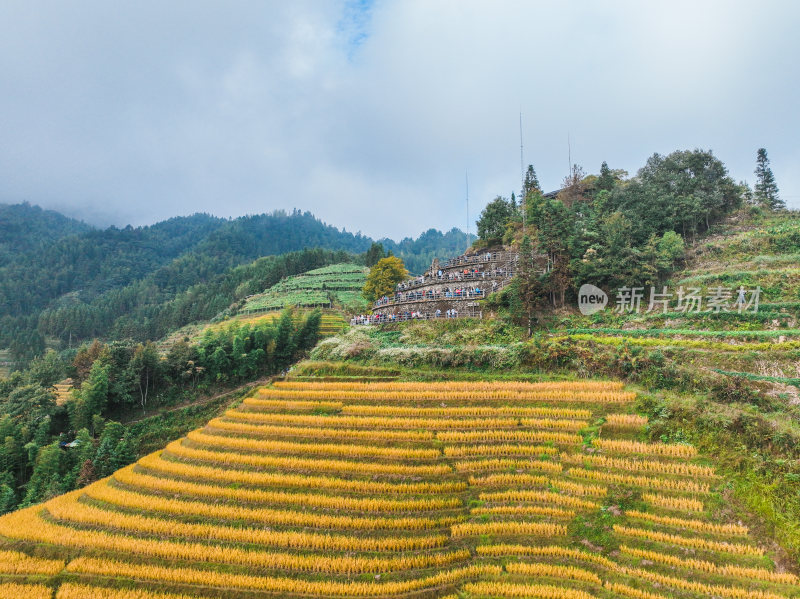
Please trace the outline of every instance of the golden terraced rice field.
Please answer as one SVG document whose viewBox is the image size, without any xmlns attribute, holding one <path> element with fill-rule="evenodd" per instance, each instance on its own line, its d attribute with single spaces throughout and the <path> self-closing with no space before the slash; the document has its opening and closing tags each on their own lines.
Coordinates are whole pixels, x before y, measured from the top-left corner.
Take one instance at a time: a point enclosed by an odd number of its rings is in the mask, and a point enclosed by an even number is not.
<svg viewBox="0 0 800 599">
<path fill-rule="evenodd" d="M 767 547 L 758 544 L 745 524 L 720 517 L 722 477 L 690 445 L 643 442 L 645 419 L 633 413 L 634 395 L 613 382 L 515 383 L 510 382 L 380 383 L 294 381 L 263 388 L 207 426 L 99 482 L 47 502 L 0 517 L 0 599 L 156 599 L 284 597 L 611 598 L 694 598 L 769 599 L 800 596 L 800 578 L 775 567 Z"/>
</svg>

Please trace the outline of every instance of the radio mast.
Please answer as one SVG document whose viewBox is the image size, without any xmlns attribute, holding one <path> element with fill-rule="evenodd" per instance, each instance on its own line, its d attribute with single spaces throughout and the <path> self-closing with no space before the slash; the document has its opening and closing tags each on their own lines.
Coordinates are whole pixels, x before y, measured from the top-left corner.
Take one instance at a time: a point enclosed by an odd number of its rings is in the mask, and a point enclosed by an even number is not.
<svg viewBox="0 0 800 599">
<path fill-rule="evenodd" d="M 573 167 L 571 159 L 571 147 L 570 136 L 569 131 L 567 136 L 568 148 L 568 176 L 572 176 L 572 169 Z"/>
<path fill-rule="evenodd" d="M 520 161 L 521 183 L 521 199 L 520 199 L 523 221 L 523 234 L 525 233 L 526 223 L 525 196 L 526 192 L 525 187 L 524 161 L 523 154 L 523 145 L 522 122 L 522 114 L 520 110 L 519 119 L 520 145 Z"/>
<path fill-rule="evenodd" d="M 522 114 L 520 110 L 519 119 L 520 147 L 520 168 L 522 189 L 524 195 L 524 169 L 523 146 L 522 118 Z"/>
<path fill-rule="evenodd" d="M 465 170 L 466 197 L 466 222 L 467 244 L 467 251 L 470 246 L 470 229 L 469 206 L 469 194 L 468 175 L 468 171 Z"/>
</svg>

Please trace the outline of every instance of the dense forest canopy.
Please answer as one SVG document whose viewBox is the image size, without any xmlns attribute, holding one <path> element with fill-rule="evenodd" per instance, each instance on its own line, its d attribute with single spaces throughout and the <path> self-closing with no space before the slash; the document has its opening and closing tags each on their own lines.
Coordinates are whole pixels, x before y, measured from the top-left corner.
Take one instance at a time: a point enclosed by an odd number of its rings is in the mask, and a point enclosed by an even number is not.
<svg viewBox="0 0 800 599">
<path fill-rule="evenodd" d="M 635 176 L 629 178 L 625 171 L 611 169 L 604 161 L 598 175 L 587 175 L 575 164 L 556 196 L 542 194 L 534 168 L 529 166 L 520 204 L 499 196 L 485 208 L 478 223 L 478 248 L 501 242 L 515 244 L 523 251 L 520 275 L 501 300 L 528 321 L 539 307 L 559 307 L 586 282 L 608 289 L 637 286 L 654 286 L 662 284 L 683 258 L 685 245 L 741 206 L 746 199 L 755 197 L 746 184 L 737 184 L 731 179 L 725 166 L 710 150 L 675 151 L 667 156 L 653 154 Z M 761 202 L 764 208 L 775 208 L 775 201 Z"/>
<path fill-rule="evenodd" d="M 22 505 L 29 505 L 82 486 L 107 475 L 137 459 L 138 441 L 135 427 L 122 425 L 110 418 L 130 418 L 133 413 L 145 414 L 155 407 L 196 400 L 201 394 L 235 385 L 284 370 L 310 350 L 317 342 L 322 315 L 317 310 L 301 318 L 287 311 L 271 322 L 254 325 L 230 326 L 208 331 L 196 345 L 179 340 L 163 357 L 152 342 L 138 343 L 128 340 L 103 343 L 96 340 L 70 352 L 51 351 L 33 360 L 27 369 L 14 372 L 8 379 L 0 378 L 0 494 L 0 514 Z M 58 402 L 52 386 L 66 376 L 70 376 L 75 388 L 66 402 Z"/>
<path fill-rule="evenodd" d="M 388 239 L 379 240 L 384 248 L 402 259 L 407 269 L 412 273 L 418 274 L 423 272 L 429 268 L 434 258 L 447 258 L 462 254 L 471 244 L 475 237 L 471 235 L 468 241 L 466 234 L 459 229 L 453 227 L 450 231 L 443 233 L 435 229 L 429 229 L 423 233 L 416 239 L 407 237 L 398 243 Z"/>
<path fill-rule="evenodd" d="M 90 226 L 51 210 L 44 210 L 37 206 L 26 203 L 12 205 L 0 204 L 0 267 L 4 266 L 16 256 L 21 255 L 27 255 L 51 245 L 63 237 L 86 232 L 92 230 Z"/>
<path fill-rule="evenodd" d="M 212 318 L 247 295 L 259 292 L 284 277 L 337 262 L 346 262 L 368 250 L 374 241 L 358 233 L 354 234 L 323 223 L 308 212 L 276 212 L 228 220 L 204 214 L 173 218 L 150 226 L 96 229 L 53 212 L 24 205 L 0 206 L 0 302 L 0 348 L 8 348 L 18 364 L 42 353 L 47 343 L 65 348 L 95 337 L 138 340 L 157 339 L 176 328 L 198 320 Z M 464 251 L 468 244 L 465 233 L 455 229 L 445 233 L 430 229 L 416 239 L 382 240 L 387 249 L 404 259 L 416 273 L 428 267 L 433 257 L 444 257 Z"/>
</svg>

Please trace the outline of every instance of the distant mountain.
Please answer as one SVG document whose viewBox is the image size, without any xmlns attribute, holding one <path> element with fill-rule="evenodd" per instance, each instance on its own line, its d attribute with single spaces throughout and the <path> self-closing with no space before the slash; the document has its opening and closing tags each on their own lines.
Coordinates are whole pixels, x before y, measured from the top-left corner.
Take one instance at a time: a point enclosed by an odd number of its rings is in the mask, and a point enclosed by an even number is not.
<svg viewBox="0 0 800 599">
<path fill-rule="evenodd" d="M 388 239 L 382 239 L 381 242 L 386 250 L 391 250 L 393 254 L 401 257 L 409 271 L 416 274 L 424 272 L 430 265 L 434 258 L 446 258 L 462 254 L 472 243 L 476 239 L 475 235 L 470 235 L 469 243 L 465 233 L 459 229 L 454 228 L 446 233 L 434 229 L 430 229 L 421 234 L 417 239 L 405 238 L 398 243 Z"/>
<path fill-rule="evenodd" d="M 41 309 L 51 301 L 70 293 L 78 293 L 85 299 L 110 289 L 122 287 L 144 277 L 193 248 L 213 232 L 226 224 L 226 220 L 198 214 L 190 217 L 175 218 L 147 227 L 118 229 L 114 227 L 103 230 L 90 229 L 84 232 L 63 237 L 52 243 L 40 243 L 32 251 L 16 255 L 0 269 L 0 314 L 19 316 Z M 28 220 L 33 230 L 38 230 L 35 218 Z"/>
<path fill-rule="evenodd" d="M 251 268 L 255 280 L 276 282 L 283 272 L 294 274 L 299 266 L 312 268 L 353 259 L 368 249 L 374 240 L 327 225 L 308 212 L 292 211 L 224 219 L 204 214 L 173 218 L 150 226 L 97 229 L 55 213 L 25 204 L 1 207 L 7 234 L 1 237 L 4 261 L 0 262 L 0 348 L 11 347 L 18 360 L 41 352 L 46 337 L 57 343 L 79 340 L 97 336 L 152 338 L 200 318 L 208 318 L 241 298 L 241 292 L 253 284 L 240 268 L 267 256 L 278 256 L 313 248 L 339 253 L 307 255 L 284 262 L 268 262 L 268 276 L 262 265 Z M 411 272 L 423 272 L 433 257 L 445 257 L 462 252 L 467 244 L 465 235 L 456 228 L 445 234 L 432 229 L 415 239 L 407 238 L 398 243 L 383 239 L 384 247 L 404 259 Z"/>
<path fill-rule="evenodd" d="M 5 265 L 16 256 L 29 253 L 48 246 L 69 235 L 84 233 L 93 228 L 82 222 L 65 216 L 55 211 L 43 209 L 28 203 L 21 203 L 12 205 L 0 204 L 0 266 Z"/>
</svg>

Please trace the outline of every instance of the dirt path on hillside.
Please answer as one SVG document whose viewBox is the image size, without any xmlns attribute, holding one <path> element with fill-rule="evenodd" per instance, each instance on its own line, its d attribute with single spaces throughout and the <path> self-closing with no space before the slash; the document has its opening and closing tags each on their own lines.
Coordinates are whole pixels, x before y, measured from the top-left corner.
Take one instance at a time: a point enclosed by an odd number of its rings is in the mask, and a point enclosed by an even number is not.
<svg viewBox="0 0 800 599">
<path fill-rule="evenodd" d="M 205 405 L 213 402 L 228 395 L 233 395 L 239 393 L 244 390 L 249 390 L 256 387 L 266 385 L 279 378 L 281 378 L 279 374 L 262 378 L 223 392 L 207 397 L 203 397 L 196 400 L 179 404 L 166 409 L 159 410 L 144 414 L 132 419 L 120 420 L 123 425 L 132 425 L 152 417 L 167 414 L 184 409 L 189 407 Z"/>
</svg>

